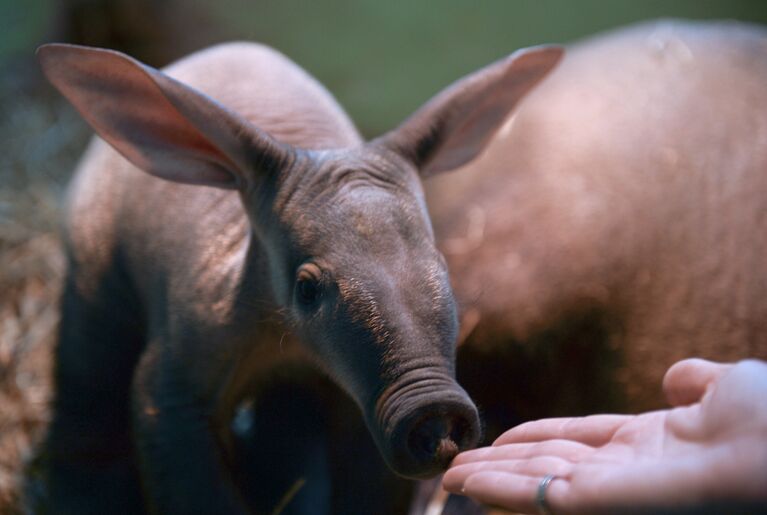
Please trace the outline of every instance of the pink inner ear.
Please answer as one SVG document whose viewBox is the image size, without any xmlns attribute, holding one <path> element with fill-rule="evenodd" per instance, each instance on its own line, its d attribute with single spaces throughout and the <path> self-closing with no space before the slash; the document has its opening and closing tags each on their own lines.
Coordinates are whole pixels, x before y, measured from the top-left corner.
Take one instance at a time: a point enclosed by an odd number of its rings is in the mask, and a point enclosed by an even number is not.
<svg viewBox="0 0 767 515">
<path fill-rule="evenodd" d="M 516 105 L 559 61 L 563 53 L 562 48 L 549 46 L 522 50 L 473 74 L 460 80 L 433 98 L 396 130 L 384 138 L 388 145 L 408 156 L 416 156 L 416 162 L 422 167 L 421 174 L 425 176 L 457 168 L 476 158 L 484 149 Z"/>
<path fill-rule="evenodd" d="M 468 100 L 469 104 L 476 102 L 475 106 L 470 105 L 464 108 L 468 115 L 449 134 L 434 159 L 427 166 L 429 173 L 436 173 L 457 168 L 469 162 L 479 155 L 502 125 L 507 117 L 528 91 L 534 87 L 548 72 L 559 59 L 561 52 L 552 52 L 551 56 L 546 56 L 542 59 L 535 59 L 535 53 L 522 55 L 516 59 L 499 80 L 492 82 L 486 91 Z"/>
<path fill-rule="evenodd" d="M 203 95 L 168 78 L 163 74 L 117 52 L 66 45 L 49 45 L 40 49 L 39 56 L 47 77 L 70 101 L 101 137 L 135 165 L 153 175 L 177 182 L 208 185 L 225 188 L 233 188 L 239 185 L 236 175 L 237 168 L 229 157 L 172 104 L 163 89 L 165 81 L 172 85 L 175 96 L 183 102 L 187 110 L 202 110 L 210 117 L 211 108 Z M 219 116 L 228 116 L 223 111 Z"/>
<path fill-rule="evenodd" d="M 153 175 L 176 182 L 205 185 L 227 188 L 235 188 L 239 183 L 236 176 L 230 171 L 236 167 L 223 152 L 202 136 L 192 124 L 175 109 L 167 99 L 163 99 L 154 111 L 142 113 L 140 108 L 129 115 L 120 111 L 107 123 L 97 129 L 101 136 L 138 167 Z M 94 120 L 91 125 L 102 123 Z"/>
<path fill-rule="evenodd" d="M 190 159 L 186 160 L 177 158 L 167 165 L 152 162 L 141 168 L 151 174 L 167 180 L 188 184 L 213 186 L 225 189 L 239 189 L 241 185 L 236 176 L 228 171 L 226 168 L 221 167 L 215 163 L 209 162 L 201 166 L 201 161 Z M 156 171 L 151 167 L 159 166 L 161 171 Z"/>
<path fill-rule="evenodd" d="M 425 174 L 429 175 L 455 169 L 469 162 L 478 156 L 503 122 L 506 111 L 498 108 L 484 110 L 480 115 L 473 117 L 472 123 L 465 124 L 454 130 L 437 152 L 434 158 L 427 163 L 423 170 Z"/>
</svg>

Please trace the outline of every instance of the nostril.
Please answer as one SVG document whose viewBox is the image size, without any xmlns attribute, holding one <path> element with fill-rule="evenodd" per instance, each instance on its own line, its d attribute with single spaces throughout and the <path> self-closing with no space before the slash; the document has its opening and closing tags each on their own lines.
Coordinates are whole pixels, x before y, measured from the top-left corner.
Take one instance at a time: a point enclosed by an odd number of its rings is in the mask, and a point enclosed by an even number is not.
<svg viewBox="0 0 767 515">
<path fill-rule="evenodd" d="M 453 438 L 449 437 L 445 437 L 440 439 L 435 452 L 434 455 L 435 460 L 443 467 L 447 467 L 454 457 L 458 454 L 459 450 L 458 446 Z"/>
<path fill-rule="evenodd" d="M 417 424 L 411 432 L 409 438 L 409 446 L 412 453 L 417 456 L 423 459 L 434 455 L 439 445 L 440 441 L 449 435 L 449 429 L 447 421 L 441 417 L 431 417 Z"/>
<path fill-rule="evenodd" d="M 422 420 L 415 425 L 408 438 L 408 445 L 411 453 L 416 460 L 422 462 L 433 462 L 442 468 L 446 468 L 459 451 L 467 446 L 467 433 L 469 433 L 469 425 L 464 419 L 447 416 L 433 416 Z"/>
</svg>

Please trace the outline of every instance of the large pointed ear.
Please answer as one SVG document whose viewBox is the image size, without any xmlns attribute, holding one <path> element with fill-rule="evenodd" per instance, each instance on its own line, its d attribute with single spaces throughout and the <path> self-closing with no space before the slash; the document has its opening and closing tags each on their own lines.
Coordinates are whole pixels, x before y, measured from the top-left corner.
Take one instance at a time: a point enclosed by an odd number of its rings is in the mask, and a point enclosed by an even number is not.
<svg viewBox="0 0 767 515">
<path fill-rule="evenodd" d="M 434 97 L 397 128 L 381 137 L 379 142 L 412 161 L 424 176 L 454 169 L 470 161 L 479 155 L 514 107 L 560 60 L 564 51 L 560 46 L 539 46 L 518 51 L 456 82 Z"/>
<path fill-rule="evenodd" d="M 257 162 L 264 166 L 283 162 L 291 148 L 278 142 L 209 97 L 130 57 L 115 51 L 63 44 L 49 44 L 40 47 L 36 52 L 46 77 L 72 103 L 98 134 L 135 165 L 153 175 L 173 181 L 227 188 L 244 188 L 252 179 L 252 163 Z"/>
</svg>

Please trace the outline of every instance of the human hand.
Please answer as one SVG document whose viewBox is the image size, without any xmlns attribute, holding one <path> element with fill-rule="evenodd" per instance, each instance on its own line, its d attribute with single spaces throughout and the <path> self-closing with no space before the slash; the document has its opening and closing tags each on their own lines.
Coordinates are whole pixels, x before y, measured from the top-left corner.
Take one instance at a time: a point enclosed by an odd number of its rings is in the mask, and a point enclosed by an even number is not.
<svg viewBox="0 0 767 515">
<path fill-rule="evenodd" d="M 556 476 L 545 491 L 546 506 L 554 514 L 614 512 L 626 509 L 694 506 L 720 502 L 767 503 L 767 363 L 748 359 L 731 366 L 697 359 L 680 361 L 670 368 L 664 379 L 665 396 L 675 408 L 636 415 L 599 415 L 580 418 L 548 419 L 526 423 L 507 431 L 489 447 L 467 451 L 457 456 L 444 476 L 443 485 L 447 491 L 467 495 L 481 502 L 527 513 L 539 513 L 535 498 L 542 479 L 547 473 Z"/>
</svg>

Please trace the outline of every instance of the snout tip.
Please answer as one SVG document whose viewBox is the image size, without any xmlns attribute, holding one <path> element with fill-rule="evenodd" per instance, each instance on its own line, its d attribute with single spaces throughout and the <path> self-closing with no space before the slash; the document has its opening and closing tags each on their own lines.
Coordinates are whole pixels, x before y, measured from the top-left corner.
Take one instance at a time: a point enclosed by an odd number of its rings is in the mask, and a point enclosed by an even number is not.
<svg viewBox="0 0 767 515">
<path fill-rule="evenodd" d="M 401 475 L 417 479 L 429 478 L 445 470 L 458 453 L 476 446 L 480 436 L 479 418 L 475 407 L 469 401 L 459 403 L 446 403 L 424 407 L 414 416 L 403 421 L 395 432 L 393 446 L 395 450 L 393 468 Z"/>
<path fill-rule="evenodd" d="M 459 417 L 449 416 L 436 416 L 427 418 L 415 424 L 408 437 L 408 448 L 411 455 L 417 460 L 423 462 L 431 461 L 440 468 L 446 468 L 462 447 L 466 447 L 466 438 L 469 433 L 466 421 Z"/>
</svg>

